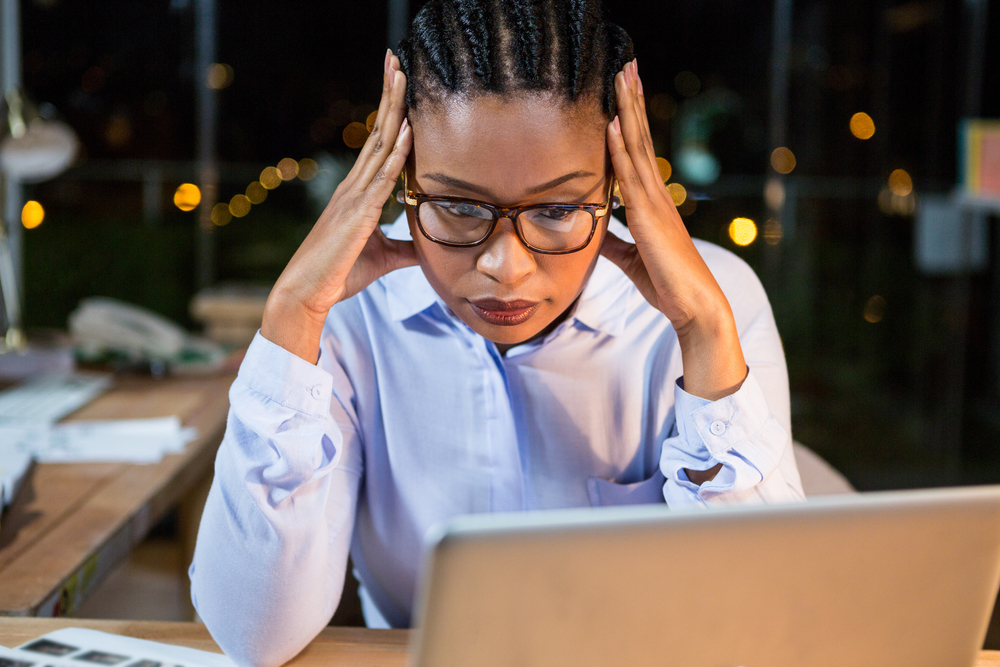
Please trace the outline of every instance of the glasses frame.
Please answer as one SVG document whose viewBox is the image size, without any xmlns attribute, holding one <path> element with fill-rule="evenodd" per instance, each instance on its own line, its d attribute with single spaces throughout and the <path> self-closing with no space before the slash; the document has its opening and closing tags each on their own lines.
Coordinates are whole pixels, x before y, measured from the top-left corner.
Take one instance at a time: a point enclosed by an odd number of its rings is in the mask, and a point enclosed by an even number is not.
<svg viewBox="0 0 1000 667">
<path fill-rule="evenodd" d="M 587 247 L 593 239 L 599 220 L 620 204 L 615 195 L 616 179 L 612 172 L 609 181 L 606 200 L 603 204 L 585 203 L 542 203 L 520 206 L 506 207 L 468 198 L 440 195 L 431 195 L 412 191 L 408 184 L 408 169 L 403 169 L 403 203 L 413 207 L 418 229 L 424 237 L 433 242 L 447 247 L 462 248 L 476 247 L 487 241 L 493 234 L 501 217 L 512 221 L 517 238 L 526 248 L 538 254 L 555 255 L 564 255 L 580 251 Z M 575 248 L 560 250 L 545 250 L 536 247 L 527 242 L 522 233 L 519 221 L 520 213 L 539 208 L 567 210 L 585 210 L 591 213 L 593 219 L 591 230 L 585 242 Z M 459 243 L 438 239 L 427 232 L 420 221 L 419 206 L 423 202 L 466 203 L 489 210 L 493 215 L 492 223 L 483 238 L 475 242 Z"/>
</svg>

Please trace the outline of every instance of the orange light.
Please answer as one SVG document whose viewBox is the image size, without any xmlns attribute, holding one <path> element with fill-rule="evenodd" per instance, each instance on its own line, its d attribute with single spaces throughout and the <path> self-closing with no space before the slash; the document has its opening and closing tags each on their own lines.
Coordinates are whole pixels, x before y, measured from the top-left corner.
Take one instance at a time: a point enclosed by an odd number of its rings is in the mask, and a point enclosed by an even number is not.
<svg viewBox="0 0 1000 667">
<path fill-rule="evenodd" d="M 173 202 L 179 209 L 186 212 L 192 210 L 198 206 L 201 200 L 201 192 L 197 185 L 190 183 L 185 183 L 178 186 L 174 194 Z"/>
<path fill-rule="evenodd" d="M 902 197 L 909 195 L 913 189 L 913 184 L 912 179 L 908 172 L 902 169 L 897 169 L 890 173 L 888 181 L 889 188 L 893 194 Z"/>
<path fill-rule="evenodd" d="M 786 147 L 777 147 L 772 153 L 770 157 L 770 162 L 773 169 L 780 174 L 786 175 L 792 172 L 796 165 L 796 159 L 793 152 Z"/>
<path fill-rule="evenodd" d="M 729 235 L 735 244 L 741 246 L 748 246 L 757 238 L 757 227 L 752 219 L 741 217 L 733 219 L 729 226 Z"/>
<path fill-rule="evenodd" d="M 297 162 L 291 158 L 285 158 L 278 162 L 277 169 L 283 181 L 288 181 L 293 179 L 297 176 L 299 167 Z"/>
<path fill-rule="evenodd" d="M 210 215 L 210 218 L 213 224 L 217 226 L 223 226 L 229 223 L 233 217 L 228 204 L 224 203 L 217 203 L 213 208 Z"/>
<path fill-rule="evenodd" d="M 669 180 L 672 173 L 672 166 L 665 158 L 657 157 L 656 160 L 662 181 L 665 183 Z"/>
<path fill-rule="evenodd" d="M 358 122 L 352 122 L 346 126 L 343 132 L 343 140 L 348 147 L 354 149 L 361 148 L 367 139 L 369 134 L 367 127 L 363 124 Z"/>
<path fill-rule="evenodd" d="M 298 178 L 304 181 L 308 181 L 316 177 L 319 171 L 318 163 L 314 160 L 309 158 L 305 158 L 299 161 Z"/>
<path fill-rule="evenodd" d="M 251 201 L 243 194 L 236 194 L 230 201 L 228 208 L 233 217 L 244 217 L 251 211 Z"/>
<path fill-rule="evenodd" d="M 850 130 L 855 137 L 864 140 L 870 139 L 875 134 L 875 126 L 871 117 L 867 113 L 859 112 L 853 115 L 850 121 Z"/>
<path fill-rule="evenodd" d="M 268 166 L 260 174 L 259 180 L 264 187 L 270 190 L 276 188 L 281 184 L 282 180 L 281 174 L 276 167 Z"/>
<path fill-rule="evenodd" d="M 255 181 L 248 186 L 245 192 L 246 196 L 252 204 L 258 204 L 262 203 L 267 199 L 268 191 L 259 181 Z"/>
<path fill-rule="evenodd" d="M 45 215 L 44 209 L 40 203 L 33 200 L 28 200 L 22 208 L 21 217 L 22 225 L 27 229 L 33 229 L 37 227 L 43 222 Z"/>
<path fill-rule="evenodd" d="M 680 206 L 687 200 L 687 192 L 683 185 L 679 183 L 672 183 L 667 186 L 668 191 L 673 199 L 675 206 Z"/>
</svg>

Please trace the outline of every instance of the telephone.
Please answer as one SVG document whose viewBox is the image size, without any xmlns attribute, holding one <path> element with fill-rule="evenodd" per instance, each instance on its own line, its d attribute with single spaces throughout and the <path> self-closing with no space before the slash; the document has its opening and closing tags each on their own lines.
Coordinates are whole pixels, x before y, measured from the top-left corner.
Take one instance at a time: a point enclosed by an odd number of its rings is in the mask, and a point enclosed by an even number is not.
<svg viewBox="0 0 1000 667">
<path fill-rule="evenodd" d="M 212 341 L 191 335 L 174 322 L 148 309 L 107 297 L 91 297 L 83 300 L 69 318 L 69 328 L 79 353 L 86 357 L 97 357 L 106 352 L 122 354 L 133 360 L 154 360 L 168 363 L 173 368 L 192 365 L 218 367 L 225 356 L 222 346 Z"/>
</svg>

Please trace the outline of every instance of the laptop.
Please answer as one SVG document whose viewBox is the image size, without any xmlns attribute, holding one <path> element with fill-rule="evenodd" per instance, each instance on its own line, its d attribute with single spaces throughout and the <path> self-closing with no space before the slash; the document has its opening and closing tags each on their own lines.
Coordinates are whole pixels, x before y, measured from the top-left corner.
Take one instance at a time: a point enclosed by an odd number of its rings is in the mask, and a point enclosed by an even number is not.
<svg viewBox="0 0 1000 667">
<path fill-rule="evenodd" d="M 801 504 L 673 511 L 659 506 L 464 516 L 434 530 L 418 597 L 417 632 L 410 660 L 415 667 L 541 667 L 680 666 L 685 667 L 972 666 L 979 655 L 1000 581 L 1000 486 L 831 496 Z"/>
</svg>

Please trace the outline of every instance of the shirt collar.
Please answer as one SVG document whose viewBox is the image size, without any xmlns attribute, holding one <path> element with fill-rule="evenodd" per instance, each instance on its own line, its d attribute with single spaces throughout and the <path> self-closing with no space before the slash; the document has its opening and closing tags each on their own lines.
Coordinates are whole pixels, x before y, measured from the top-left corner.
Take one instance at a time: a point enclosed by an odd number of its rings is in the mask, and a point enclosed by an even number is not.
<svg viewBox="0 0 1000 667">
<path fill-rule="evenodd" d="M 386 289 L 389 312 L 393 320 L 402 321 L 422 312 L 440 300 L 437 294 L 427 280 L 420 266 L 412 266 L 394 271 L 380 278 Z M 407 218 L 405 212 L 384 230 L 387 237 L 396 240 L 412 240 Z"/>
<path fill-rule="evenodd" d="M 613 336 L 619 336 L 623 331 L 626 324 L 629 293 L 634 289 L 630 280 L 611 261 L 601 255 L 570 317 L 586 327 Z M 401 321 L 421 313 L 436 303 L 440 303 L 443 311 L 450 312 L 427 280 L 419 266 L 413 266 L 394 271 L 380 278 L 386 289 L 388 310 L 393 320 Z M 412 240 L 407 219 L 404 213 L 384 230 L 388 238 L 398 240 Z M 633 240 L 627 228 L 612 216 L 608 231 L 629 242 Z"/>
</svg>

